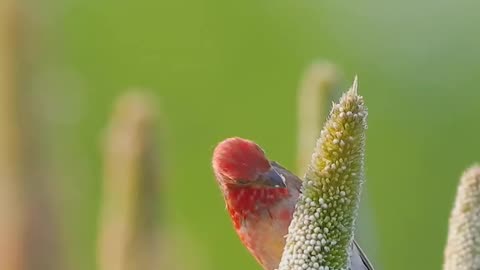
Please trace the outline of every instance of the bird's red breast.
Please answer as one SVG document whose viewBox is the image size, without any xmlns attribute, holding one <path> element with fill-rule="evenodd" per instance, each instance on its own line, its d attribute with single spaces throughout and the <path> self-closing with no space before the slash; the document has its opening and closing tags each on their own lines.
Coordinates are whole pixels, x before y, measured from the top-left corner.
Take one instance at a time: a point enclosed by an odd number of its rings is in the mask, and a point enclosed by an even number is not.
<svg viewBox="0 0 480 270">
<path fill-rule="evenodd" d="M 225 190 L 227 208 L 230 215 L 236 231 L 242 242 L 262 266 L 267 270 L 272 270 L 277 268 L 282 254 L 285 243 L 285 236 L 288 232 L 288 228 L 291 221 L 296 202 L 299 194 L 297 189 L 281 188 L 250 188 L 240 187 Z"/>
<path fill-rule="evenodd" d="M 243 187 L 234 187 L 226 189 L 226 194 L 227 207 L 235 227 L 237 230 L 245 219 L 254 219 L 263 218 L 263 214 L 282 200 L 289 197 L 289 192 L 287 188 L 275 188 L 275 189 Z"/>
</svg>

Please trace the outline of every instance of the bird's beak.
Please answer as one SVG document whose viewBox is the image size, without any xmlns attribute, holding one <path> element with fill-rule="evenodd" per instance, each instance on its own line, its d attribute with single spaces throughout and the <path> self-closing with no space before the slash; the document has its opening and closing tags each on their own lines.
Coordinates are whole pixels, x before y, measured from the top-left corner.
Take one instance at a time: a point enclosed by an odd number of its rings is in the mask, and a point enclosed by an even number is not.
<svg viewBox="0 0 480 270">
<path fill-rule="evenodd" d="M 264 186 L 272 188 L 286 188 L 285 177 L 278 172 L 274 167 L 271 167 L 267 172 L 260 174 L 258 180 L 256 181 L 258 185 Z"/>
</svg>

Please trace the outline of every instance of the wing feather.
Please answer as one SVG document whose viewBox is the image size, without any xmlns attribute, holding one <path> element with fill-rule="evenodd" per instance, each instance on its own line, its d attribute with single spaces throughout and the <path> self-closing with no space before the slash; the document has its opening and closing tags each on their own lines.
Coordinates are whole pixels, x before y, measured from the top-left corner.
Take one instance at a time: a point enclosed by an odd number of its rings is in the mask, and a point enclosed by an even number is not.
<svg viewBox="0 0 480 270">
<path fill-rule="evenodd" d="M 301 191 L 302 183 L 301 179 L 278 163 L 272 160 L 271 164 L 279 173 L 285 177 L 287 187 L 292 187 L 296 189 L 300 192 Z"/>
<path fill-rule="evenodd" d="M 354 270 L 374 270 L 374 269 L 372 265 L 356 241 L 354 240 L 352 244 L 351 265 L 351 269 Z"/>
</svg>

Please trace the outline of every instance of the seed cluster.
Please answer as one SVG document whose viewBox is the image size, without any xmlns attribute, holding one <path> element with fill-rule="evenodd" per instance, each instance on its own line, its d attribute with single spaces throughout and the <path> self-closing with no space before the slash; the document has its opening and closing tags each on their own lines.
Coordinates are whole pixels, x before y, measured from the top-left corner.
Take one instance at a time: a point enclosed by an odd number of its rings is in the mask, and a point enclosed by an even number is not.
<svg viewBox="0 0 480 270">
<path fill-rule="evenodd" d="M 364 105 L 363 98 L 357 94 L 357 85 L 355 81 L 351 89 L 342 96 L 338 104 L 334 104 L 317 144 L 303 184 L 303 193 L 299 198 L 287 238 L 287 242 L 279 269 L 284 270 L 333 270 L 348 269 L 350 265 L 349 252 L 353 236 L 353 228 L 358 208 L 360 189 L 363 179 L 363 162 L 367 111 Z"/>
<path fill-rule="evenodd" d="M 448 238 L 445 253 L 445 257 L 444 270 L 464 270 L 477 269 L 480 265 L 480 244 L 478 238 L 480 234 L 480 167 L 476 166 L 471 168 L 465 172 L 461 179 L 458 189 L 455 204 L 450 217 Z"/>
</svg>

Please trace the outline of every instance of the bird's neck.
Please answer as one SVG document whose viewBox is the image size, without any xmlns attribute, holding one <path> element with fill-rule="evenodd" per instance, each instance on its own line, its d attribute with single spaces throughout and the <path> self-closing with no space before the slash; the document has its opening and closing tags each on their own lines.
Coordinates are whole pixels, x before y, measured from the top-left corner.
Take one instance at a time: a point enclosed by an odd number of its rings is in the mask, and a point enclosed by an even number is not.
<svg viewBox="0 0 480 270">
<path fill-rule="evenodd" d="M 287 188 L 266 188 L 244 187 L 228 187 L 226 190 L 227 207 L 234 223 L 235 228 L 239 229 L 243 221 L 247 218 L 253 218 L 257 217 L 267 208 L 272 207 L 282 200 L 289 197 L 289 192 Z"/>
</svg>

